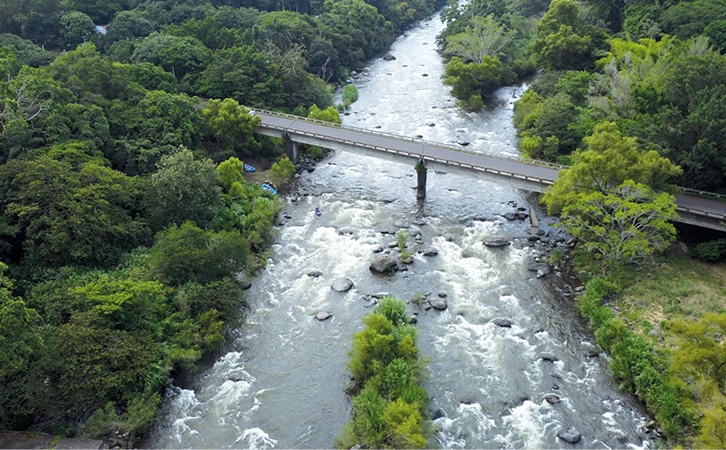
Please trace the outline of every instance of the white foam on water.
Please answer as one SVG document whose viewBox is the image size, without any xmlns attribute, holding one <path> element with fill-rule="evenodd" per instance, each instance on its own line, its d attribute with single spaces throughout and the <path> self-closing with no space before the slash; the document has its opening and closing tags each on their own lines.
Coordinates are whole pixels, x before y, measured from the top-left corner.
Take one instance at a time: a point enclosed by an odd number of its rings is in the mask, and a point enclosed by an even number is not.
<svg viewBox="0 0 726 450">
<path fill-rule="evenodd" d="M 256 427 L 244 430 L 242 434 L 234 443 L 235 444 L 241 441 L 245 442 L 248 446 L 249 449 L 267 449 L 274 448 L 277 443 L 277 440 L 273 439 L 261 429 Z"/>
<path fill-rule="evenodd" d="M 250 381 L 240 380 L 226 380 L 221 385 L 216 388 L 216 394 L 207 402 L 219 417 L 223 417 L 229 410 L 235 410 L 238 405 L 238 402 L 248 394 L 254 380 Z"/>
<path fill-rule="evenodd" d="M 201 418 L 201 412 L 195 409 L 200 403 L 193 390 L 183 389 L 176 387 L 172 387 L 166 390 L 165 399 L 168 406 L 164 408 L 168 410 L 165 422 L 171 419 L 171 426 L 172 434 L 178 443 L 182 443 L 185 437 L 199 433 L 194 430 L 189 423 Z"/>
<path fill-rule="evenodd" d="M 499 443 L 506 448 L 549 448 L 553 447 L 552 442 L 546 442 L 544 437 L 547 433 L 549 428 L 555 426 L 554 418 L 555 414 L 552 408 L 536 404 L 532 401 L 526 400 L 521 405 L 511 409 L 509 414 L 503 417 L 503 424 L 509 431 L 504 435 L 500 434 L 495 437 L 495 441 Z"/>
</svg>

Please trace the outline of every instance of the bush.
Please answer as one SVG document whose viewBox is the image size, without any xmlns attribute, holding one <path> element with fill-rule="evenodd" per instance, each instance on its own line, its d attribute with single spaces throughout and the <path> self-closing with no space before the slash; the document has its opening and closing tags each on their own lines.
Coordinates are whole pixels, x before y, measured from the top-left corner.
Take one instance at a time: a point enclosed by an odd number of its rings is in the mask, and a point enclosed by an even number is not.
<svg viewBox="0 0 726 450">
<path fill-rule="evenodd" d="M 294 164 L 286 157 L 278 162 L 273 164 L 270 170 L 269 175 L 272 182 L 278 187 L 288 183 L 292 178 L 296 170 Z"/>
<path fill-rule="evenodd" d="M 357 100 L 359 96 L 358 91 L 355 85 L 349 84 L 344 87 L 342 94 L 342 98 L 345 106 L 348 107 Z"/>
<path fill-rule="evenodd" d="M 424 448 L 428 445 L 423 429 L 423 419 L 429 396 L 420 384 L 423 369 L 416 346 L 417 330 L 409 324 L 405 304 L 399 300 L 386 296 L 371 314 L 364 317 L 365 330 L 355 334 L 349 365 L 355 381 L 354 391 L 359 391 L 353 401 L 353 416 L 340 437 L 336 438 L 335 445 L 339 448 L 350 448 L 356 446 L 367 448 Z"/>
<path fill-rule="evenodd" d="M 696 254 L 699 258 L 710 261 L 717 261 L 723 259 L 726 254 L 726 239 L 719 239 L 713 241 L 705 242 L 697 245 L 695 249 Z"/>
</svg>

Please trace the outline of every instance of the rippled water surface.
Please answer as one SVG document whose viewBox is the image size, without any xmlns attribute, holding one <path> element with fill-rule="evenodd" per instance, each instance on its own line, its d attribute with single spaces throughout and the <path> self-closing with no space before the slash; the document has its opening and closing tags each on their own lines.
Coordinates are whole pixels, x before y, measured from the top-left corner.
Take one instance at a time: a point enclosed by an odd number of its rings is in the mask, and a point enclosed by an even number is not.
<svg viewBox="0 0 726 450">
<path fill-rule="evenodd" d="M 419 310 L 419 346 L 431 360 L 426 387 L 431 395 L 437 433 L 430 445 L 448 448 L 640 448 L 650 446 L 642 431 L 643 413 L 630 397 L 619 393 L 603 358 L 587 358 L 591 338 L 571 301 L 525 268 L 536 250 L 525 245 L 525 223 L 500 217 L 514 206 L 532 207 L 526 194 L 506 186 L 446 173 L 429 172 L 428 195 L 422 210 L 415 200 L 415 171 L 408 165 L 338 152 L 300 179 L 301 191 L 311 194 L 285 207 L 291 217 L 281 229 L 271 262 L 250 289 L 248 318 L 213 366 L 199 374 L 187 389 L 175 387 L 167 391 L 159 422 L 144 444 L 153 448 L 328 448 L 350 417 L 350 403 L 343 391 L 349 378 L 345 367 L 353 333 L 361 328 L 361 317 L 369 311 L 364 295 L 383 291 L 408 301 L 416 292 L 446 293 L 450 308 L 441 312 Z M 470 142 L 466 149 L 517 155 L 516 139 L 511 120 L 513 102 L 526 86 L 501 89 L 484 112 L 467 114 L 456 108 L 447 88 L 441 85 L 442 62 L 435 50 L 435 38 L 443 27 L 437 16 L 406 33 L 391 49 L 396 61 L 377 60 L 354 80 L 361 96 L 344 118 L 345 125 L 374 129 L 446 143 Z M 379 232 L 398 222 L 408 223 L 423 217 L 423 243 L 417 249 L 433 247 L 440 253 L 435 258 L 417 254 L 410 270 L 388 278 L 375 277 L 368 269 L 375 248 L 394 239 Z M 514 244 L 504 249 L 488 249 L 481 244 L 485 237 L 508 237 Z M 582 434 L 582 441 L 574 446 L 557 438 L 558 432 L 572 427 Z M 329 288 L 337 277 L 349 277 L 356 286 L 344 295 Z M 319 323 L 312 316 L 321 309 L 333 313 L 333 319 Z M 491 322 L 502 317 L 514 322 L 511 328 L 499 328 Z M 546 394 L 558 394 L 562 401 L 551 406 L 545 399 Z M 324 273 L 316 278 L 305 275 L 313 269 Z M 315 205 L 324 210 L 321 218 L 313 215 Z M 353 234 L 338 234 L 342 227 L 349 227 Z"/>
</svg>

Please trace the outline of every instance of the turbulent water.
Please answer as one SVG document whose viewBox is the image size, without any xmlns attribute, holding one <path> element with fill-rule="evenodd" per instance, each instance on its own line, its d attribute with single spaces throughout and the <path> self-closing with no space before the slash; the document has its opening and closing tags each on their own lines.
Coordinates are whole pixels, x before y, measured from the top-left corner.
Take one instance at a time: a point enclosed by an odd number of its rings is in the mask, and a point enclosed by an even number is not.
<svg viewBox="0 0 726 450">
<path fill-rule="evenodd" d="M 345 366 L 354 332 L 361 329 L 361 317 L 369 311 L 363 295 L 384 291 L 407 301 L 417 292 L 446 293 L 449 308 L 442 312 L 419 310 L 420 351 L 431 359 L 426 387 L 431 397 L 436 433 L 430 445 L 448 448 L 649 448 L 643 429 L 644 414 L 631 398 L 619 393 L 603 357 L 587 358 L 591 338 L 571 301 L 525 268 L 536 250 L 525 245 L 525 223 L 505 220 L 500 215 L 513 210 L 512 203 L 531 208 L 526 194 L 510 187 L 444 173 L 429 172 L 428 197 L 421 209 L 415 200 L 415 173 L 412 167 L 339 152 L 299 179 L 300 191 L 310 194 L 285 205 L 290 218 L 281 228 L 271 261 L 249 292 L 249 309 L 246 321 L 235 333 L 223 356 L 185 388 L 173 387 L 166 393 L 159 422 L 143 445 L 150 447 L 173 448 L 329 448 L 350 416 L 350 402 L 343 391 L 350 378 Z M 467 149 L 516 155 L 516 138 L 511 122 L 513 100 L 523 92 L 523 86 L 499 90 L 486 111 L 469 114 L 456 108 L 447 88 L 441 85 L 442 60 L 435 50 L 435 38 L 443 27 L 437 16 L 402 36 L 391 49 L 396 61 L 378 60 L 354 80 L 361 95 L 344 118 L 344 124 L 450 143 L 464 140 L 471 143 Z M 424 218 L 422 248 L 435 247 L 439 253 L 435 258 L 417 254 L 410 270 L 388 278 L 375 277 L 368 269 L 375 248 L 394 239 L 379 232 L 398 222 L 410 223 L 418 218 Z M 483 247 L 483 238 L 496 236 L 512 239 L 514 244 L 502 250 Z M 347 293 L 336 293 L 329 288 L 337 277 L 349 277 L 356 285 Z M 559 432 L 571 428 L 582 434 L 582 440 L 574 446 L 556 437 Z M 312 316 L 319 311 L 331 311 L 333 319 L 320 323 Z M 501 318 L 512 320 L 512 328 L 500 328 L 491 321 Z M 562 402 L 553 405 L 545 400 L 546 394 L 557 394 Z M 311 269 L 324 273 L 318 278 L 306 276 Z M 324 212 L 319 218 L 312 213 L 316 205 Z M 353 234 L 338 234 L 342 227 L 349 227 Z"/>
</svg>

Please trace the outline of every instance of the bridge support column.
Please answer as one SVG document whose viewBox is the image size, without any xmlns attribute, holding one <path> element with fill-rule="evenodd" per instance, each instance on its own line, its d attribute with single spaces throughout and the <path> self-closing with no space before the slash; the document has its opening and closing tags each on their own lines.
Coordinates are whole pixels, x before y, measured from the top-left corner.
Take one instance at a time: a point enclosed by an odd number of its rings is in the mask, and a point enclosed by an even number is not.
<svg viewBox="0 0 726 450">
<path fill-rule="evenodd" d="M 427 170 L 424 160 L 420 159 L 418 163 L 416 164 L 415 169 L 417 173 L 417 199 L 423 200 L 426 196 Z"/>
<path fill-rule="evenodd" d="M 283 136 L 283 140 L 287 156 L 293 164 L 297 164 L 299 153 L 298 147 L 298 143 L 291 140 L 287 132 L 285 132 Z"/>
</svg>

